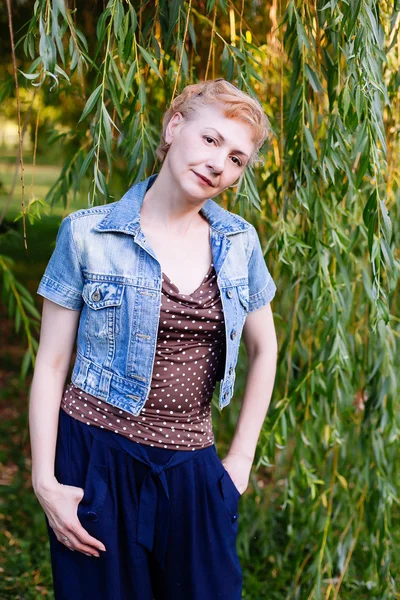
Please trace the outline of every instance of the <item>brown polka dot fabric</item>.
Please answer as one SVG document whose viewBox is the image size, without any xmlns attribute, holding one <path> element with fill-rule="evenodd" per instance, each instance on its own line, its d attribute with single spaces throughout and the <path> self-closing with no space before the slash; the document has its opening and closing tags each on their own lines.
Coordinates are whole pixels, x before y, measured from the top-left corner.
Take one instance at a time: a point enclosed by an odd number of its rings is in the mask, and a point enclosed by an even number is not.
<svg viewBox="0 0 400 600">
<path fill-rule="evenodd" d="M 115 407 L 83 391 L 71 382 L 66 388 L 60 406 L 70 415 L 88 424 L 111 430 L 136 442 L 164 448 L 183 450 L 204 448 L 214 443 L 211 416 L 211 402 L 217 379 L 222 379 L 225 360 L 225 330 L 221 298 L 212 263 L 200 286 L 190 295 L 181 294 L 171 280 L 163 272 L 160 317 L 155 359 L 150 394 L 140 414 L 136 416 Z"/>
</svg>

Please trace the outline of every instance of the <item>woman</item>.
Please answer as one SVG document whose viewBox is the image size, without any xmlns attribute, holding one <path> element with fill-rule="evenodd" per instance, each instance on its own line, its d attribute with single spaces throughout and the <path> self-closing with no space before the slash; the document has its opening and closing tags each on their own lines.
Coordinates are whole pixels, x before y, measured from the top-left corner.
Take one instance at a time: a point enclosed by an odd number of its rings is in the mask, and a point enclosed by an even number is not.
<svg viewBox="0 0 400 600">
<path fill-rule="evenodd" d="M 234 184 L 252 162 L 268 134 L 268 121 L 258 102 L 226 81 L 219 79 L 187 86 L 165 114 L 158 154 L 163 163 L 159 173 L 132 187 L 119 202 L 76 211 L 62 221 L 55 248 L 37 292 L 44 297 L 40 341 L 30 395 L 30 429 L 32 452 L 32 478 L 34 490 L 45 512 L 49 532 L 55 597 L 59 599 L 202 600 L 241 598 L 242 574 L 236 548 L 239 497 L 246 490 L 257 441 L 271 396 L 275 374 L 277 345 L 270 302 L 277 289 L 265 264 L 256 229 L 243 218 L 223 209 L 212 198 Z M 246 388 L 238 423 L 228 455 L 221 461 L 216 452 L 211 422 L 211 401 L 216 382 L 220 381 L 219 408 L 229 405 L 233 392 L 237 358 L 242 332 L 249 360 Z M 76 336 L 77 352 L 70 384 L 64 387 Z"/>
</svg>

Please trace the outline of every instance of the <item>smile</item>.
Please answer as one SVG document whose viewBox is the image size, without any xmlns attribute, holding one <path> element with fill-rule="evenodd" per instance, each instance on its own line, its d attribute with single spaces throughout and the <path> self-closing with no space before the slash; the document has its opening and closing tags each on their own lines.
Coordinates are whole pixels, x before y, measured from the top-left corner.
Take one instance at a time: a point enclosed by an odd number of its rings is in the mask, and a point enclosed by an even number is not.
<svg viewBox="0 0 400 600">
<path fill-rule="evenodd" d="M 207 185 L 211 187 L 214 187 L 210 180 L 207 178 L 201 175 L 200 175 L 194 171 L 192 172 L 197 176 L 200 181 Z"/>
</svg>

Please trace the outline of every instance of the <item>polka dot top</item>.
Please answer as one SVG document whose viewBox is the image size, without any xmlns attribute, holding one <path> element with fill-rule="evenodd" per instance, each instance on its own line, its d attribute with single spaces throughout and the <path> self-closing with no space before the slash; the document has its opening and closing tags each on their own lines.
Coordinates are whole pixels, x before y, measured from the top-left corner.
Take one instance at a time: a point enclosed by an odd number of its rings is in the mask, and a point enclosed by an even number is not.
<svg viewBox="0 0 400 600">
<path fill-rule="evenodd" d="M 163 272 L 160 316 L 156 350 L 150 394 L 140 414 L 136 416 L 111 405 L 83 391 L 71 382 L 66 386 L 60 407 L 73 417 L 85 423 L 111 430 L 136 442 L 164 448 L 182 450 L 203 448 L 214 443 L 211 415 L 211 402 L 217 379 L 222 379 L 225 362 L 225 330 L 222 306 L 215 270 L 212 263 L 201 285 L 191 294 L 182 294 L 169 278 Z"/>
</svg>

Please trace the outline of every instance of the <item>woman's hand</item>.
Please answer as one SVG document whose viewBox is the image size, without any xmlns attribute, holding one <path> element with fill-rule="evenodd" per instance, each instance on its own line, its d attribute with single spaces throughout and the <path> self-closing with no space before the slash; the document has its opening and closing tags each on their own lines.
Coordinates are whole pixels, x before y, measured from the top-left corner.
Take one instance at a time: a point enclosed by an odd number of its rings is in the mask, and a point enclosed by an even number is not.
<svg viewBox="0 0 400 600">
<path fill-rule="evenodd" d="M 54 481 L 45 485 L 38 485 L 34 491 L 48 519 L 50 527 L 53 529 L 58 541 L 62 543 L 71 550 L 77 550 L 89 556 L 100 556 L 98 550 L 106 551 L 106 549 L 100 541 L 90 535 L 82 526 L 78 518 L 77 513 L 78 504 L 82 499 L 84 494 L 84 490 L 78 487 L 60 484 L 54 477 Z"/>
<path fill-rule="evenodd" d="M 245 492 L 248 486 L 252 463 L 253 461 L 247 456 L 239 453 L 229 452 L 228 453 L 225 458 L 221 461 L 224 467 L 228 472 L 236 487 L 241 495 Z"/>
</svg>

